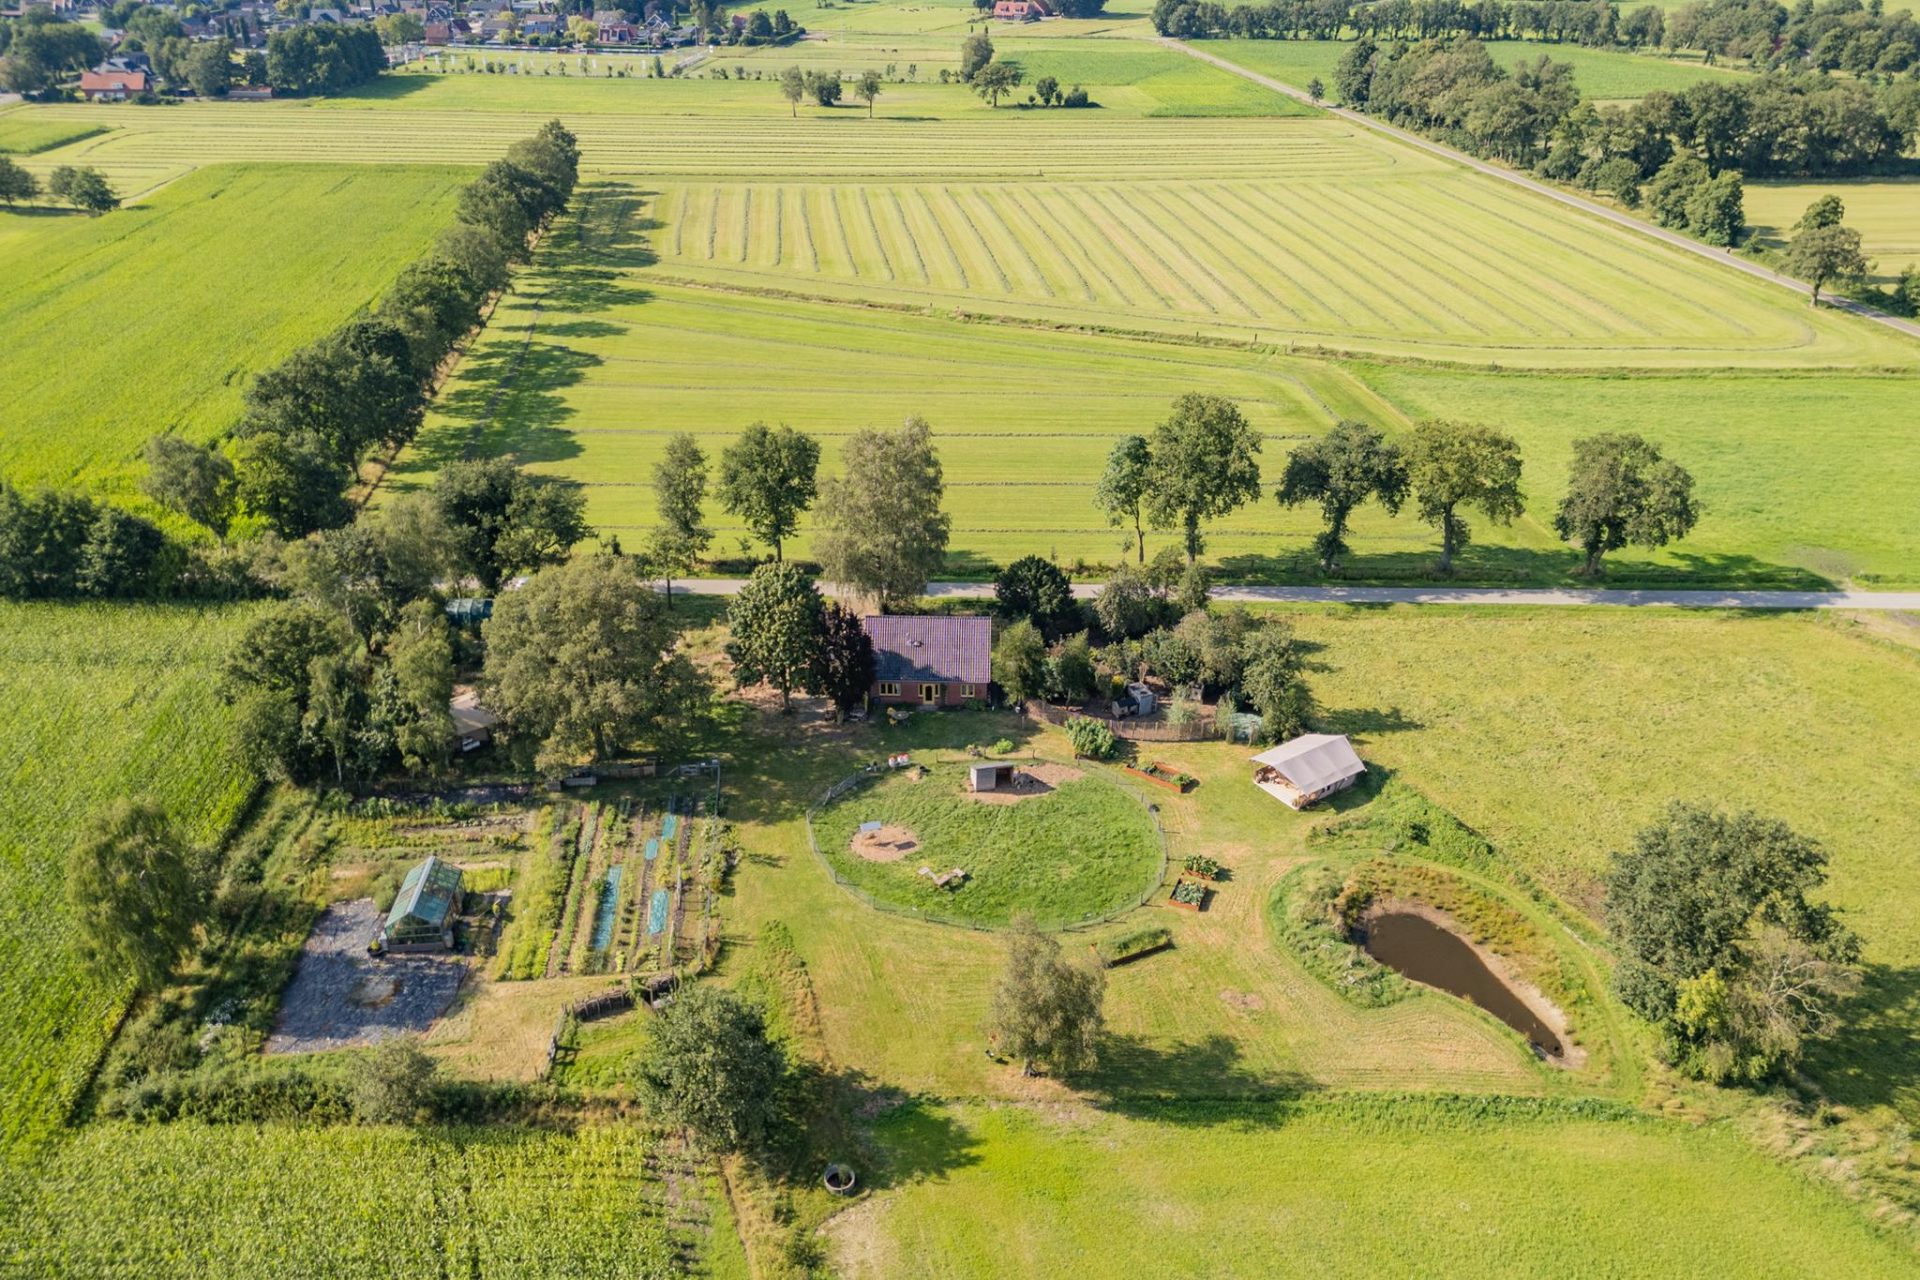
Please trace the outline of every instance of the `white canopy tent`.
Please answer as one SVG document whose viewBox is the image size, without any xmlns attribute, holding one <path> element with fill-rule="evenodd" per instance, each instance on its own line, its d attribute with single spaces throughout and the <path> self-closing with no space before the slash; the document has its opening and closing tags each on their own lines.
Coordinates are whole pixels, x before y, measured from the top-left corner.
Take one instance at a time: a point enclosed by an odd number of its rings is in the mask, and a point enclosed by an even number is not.
<svg viewBox="0 0 1920 1280">
<path fill-rule="evenodd" d="M 1344 735 L 1308 734 L 1290 740 L 1253 757 L 1255 784 L 1296 810 L 1349 786 L 1366 773 L 1366 767 Z"/>
</svg>

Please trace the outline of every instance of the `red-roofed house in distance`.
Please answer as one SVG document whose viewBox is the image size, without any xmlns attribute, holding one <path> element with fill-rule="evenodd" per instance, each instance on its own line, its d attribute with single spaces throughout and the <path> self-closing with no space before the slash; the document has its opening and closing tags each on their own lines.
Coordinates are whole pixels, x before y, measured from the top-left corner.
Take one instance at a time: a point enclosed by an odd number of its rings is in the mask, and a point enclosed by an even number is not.
<svg viewBox="0 0 1920 1280">
<path fill-rule="evenodd" d="M 866 616 L 861 623 L 873 646 L 876 676 L 869 695 L 877 704 L 955 707 L 988 697 L 991 670 L 992 620 L 984 616 Z"/>
<path fill-rule="evenodd" d="M 1053 16 L 1045 0 L 996 0 L 993 9 L 993 17 L 998 20 L 1026 22 Z"/>
<path fill-rule="evenodd" d="M 90 70 L 82 73 L 79 88 L 83 96 L 93 101 L 123 101 L 149 92 L 150 80 L 148 73 L 142 70 Z"/>
</svg>

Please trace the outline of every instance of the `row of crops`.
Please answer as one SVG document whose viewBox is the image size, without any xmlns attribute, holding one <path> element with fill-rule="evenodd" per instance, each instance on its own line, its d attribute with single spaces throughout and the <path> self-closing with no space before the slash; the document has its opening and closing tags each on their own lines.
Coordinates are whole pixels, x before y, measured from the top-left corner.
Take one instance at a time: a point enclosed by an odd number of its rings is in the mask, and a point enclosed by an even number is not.
<svg viewBox="0 0 1920 1280">
<path fill-rule="evenodd" d="M 58 1151 L 0 1242 L 0 1268 L 24 1275 L 198 1277 L 483 1275 L 644 1280 L 680 1275 L 715 1246 L 713 1193 L 688 1160 L 635 1124 L 587 1125 L 572 1133 L 504 1127 L 438 1130 L 208 1126 L 184 1122 L 153 1127 L 92 1124 Z M 728 1245 L 732 1232 L 722 1222 L 717 1242 Z"/>
<path fill-rule="evenodd" d="M 7 761 L 0 793 L 0 1010 L 0 1168 L 30 1154 L 56 1131 L 116 1024 L 127 994 L 118 984 L 98 980 L 82 965 L 62 884 L 63 859 L 75 833 L 99 806 L 121 795 L 148 795 L 160 800 L 195 837 L 211 842 L 227 831 L 252 793 L 253 784 L 226 751 L 229 713 L 215 697 L 219 659 L 251 611 L 114 605 L 0 605 L 0 760 Z"/>
<path fill-rule="evenodd" d="M 1797 317 L 1733 312 L 1725 289 L 1689 287 L 1696 270 L 1623 238 L 1587 230 L 1553 209 L 1491 196 L 1471 174 L 1358 179 L 1355 175 L 1305 174 L 1291 181 L 1078 183 L 697 185 L 672 188 L 660 203 L 662 255 L 669 267 L 813 287 L 823 280 L 858 282 L 866 290 L 947 295 L 955 305 L 977 307 L 988 298 L 1017 299 L 1105 323 L 1183 316 L 1291 337 L 1346 336 L 1379 340 L 1422 338 L 1550 347 L 1578 339 L 1615 349 L 1730 346 L 1791 338 Z M 1424 242 L 1441 248 L 1384 261 L 1378 246 Z"/>
</svg>

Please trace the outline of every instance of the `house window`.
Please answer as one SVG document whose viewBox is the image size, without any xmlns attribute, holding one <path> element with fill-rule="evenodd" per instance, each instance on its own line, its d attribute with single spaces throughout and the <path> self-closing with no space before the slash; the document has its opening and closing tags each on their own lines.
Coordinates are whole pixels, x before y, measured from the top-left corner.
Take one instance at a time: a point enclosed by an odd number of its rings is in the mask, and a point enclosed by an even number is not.
<svg viewBox="0 0 1920 1280">
<path fill-rule="evenodd" d="M 960 696 L 964 699 L 975 699 L 978 695 L 977 690 L 977 686 L 970 684 L 963 684 L 960 689 Z"/>
<path fill-rule="evenodd" d="M 923 683 L 920 687 L 920 694 L 922 702 L 936 702 L 940 699 L 941 687 L 938 683 Z"/>
<path fill-rule="evenodd" d="M 900 685 L 896 682 L 881 682 L 878 686 L 879 697 L 898 697 L 900 692 Z"/>
</svg>

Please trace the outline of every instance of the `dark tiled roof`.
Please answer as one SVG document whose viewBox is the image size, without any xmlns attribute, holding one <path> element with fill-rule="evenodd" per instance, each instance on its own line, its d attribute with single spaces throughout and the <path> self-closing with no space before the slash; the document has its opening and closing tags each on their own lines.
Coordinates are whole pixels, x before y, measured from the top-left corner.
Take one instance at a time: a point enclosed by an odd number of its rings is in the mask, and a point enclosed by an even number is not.
<svg viewBox="0 0 1920 1280">
<path fill-rule="evenodd" d="M 989 683 L 992 639 L 990 618 L 982 616 L 915 616 L 867 616 L 861 622 L 874 647 L 877 680 L 891 682 L 922 680 L 984 685 Z"/>
</svg>

